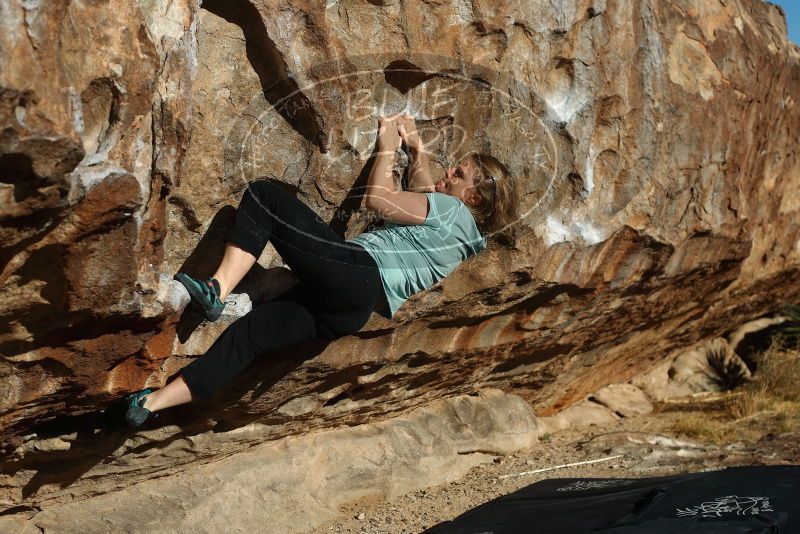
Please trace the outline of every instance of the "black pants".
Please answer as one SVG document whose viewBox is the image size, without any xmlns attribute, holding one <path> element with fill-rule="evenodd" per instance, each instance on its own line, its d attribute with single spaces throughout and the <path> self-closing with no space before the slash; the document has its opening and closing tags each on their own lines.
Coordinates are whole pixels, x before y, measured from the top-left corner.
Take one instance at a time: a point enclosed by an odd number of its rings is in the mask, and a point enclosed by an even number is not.
<svg viewBox="0 0 800 534">
<path fill-rule="evenodd" d="M 225 234 L 225 241 L 238 246 L 258 258 L 268 242 L 272 243 L 285 262 L 299 278 L 299 283 L 286 293 L 259 305 L 230 325 L 204 355 L 183 368 L 181 372 L 194 398 L 207 398 L 252 363 L 258 354 L 315 339 L 333 339 L 357 332 L 367 321 L 383 289 L 378 268 L 372 257 L 358 244 L 346 242 L 337 234 L 311 209 L 274 182 L 259 180 L 249 184 L 240 203 L 233 227 Z"/>
</svg>

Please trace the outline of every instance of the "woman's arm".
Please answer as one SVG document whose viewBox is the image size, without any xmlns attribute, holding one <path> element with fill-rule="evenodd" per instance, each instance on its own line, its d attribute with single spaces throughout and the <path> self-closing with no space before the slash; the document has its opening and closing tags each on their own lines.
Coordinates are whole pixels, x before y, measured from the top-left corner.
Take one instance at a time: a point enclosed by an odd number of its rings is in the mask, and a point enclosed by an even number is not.
<svg viewBox="0 0 800 534">
<path fill-rule="evenodd" d="M 435 191 L 434 181 L 430 172 L 429 159 L 427 152 L 422 147 L 418 149 L 410 149 L 411 157 L 411 164 L 409 170 L 409 182 L 406 190 L 416 192 L 431 192 Z"/>
<path fill-rule="evenodd" d="M 426 196 L 420 193 L 396 190 L 392 173 L 396 152 L 400 146 L 401 141 L 395 117 L 379 117 L 380 126 L 377 143 L 378 152 L 368 179 L 366 207 L 378 213 L 385 219 L 398 224 L 423 224 L 427 217 L 428 211 L 428 202 Z"/>
<path fill-rule="evenodd" d="M 385 199 L 398 191 L 395 187 L 392 171 L 395 160 L 395 153 L 379 153 L 375 159 L 368 180 L 366 191 L 366 197 L 365 206 L 370 209 L 374 209 L 383 203 Z"/>
<path fill-rule="evenodd" d="M 418 132 L 416 126 L 414 118 L 407 114 L 397 118 L 400 137 L 409 149 L 411 160 L 409 171 L 409 180 L 407 190 L 414 192 L 431 192 L 435 191 L 434 181 L 430 171 L 429 158 Z"/>
</svg>

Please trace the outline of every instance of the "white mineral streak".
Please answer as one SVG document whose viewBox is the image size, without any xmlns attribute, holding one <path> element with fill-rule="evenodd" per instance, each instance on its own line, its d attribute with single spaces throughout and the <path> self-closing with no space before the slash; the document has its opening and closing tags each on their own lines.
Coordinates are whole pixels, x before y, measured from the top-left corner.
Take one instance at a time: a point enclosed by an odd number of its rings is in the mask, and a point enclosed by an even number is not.
<svg viewBox="0 0 800 534">
<path fill-rule="evenodd" d="M 577 218 L 568 223 L 559 218 L 554 215 L 549 215 L 546 219 L 543 236 L 546 245 L 550 246 L 560 242 L 580 240 L 583 243 L 589 245 L 595 244 L 605 239 L 602 230 L 586 218 Z M 565 214 L 564 218 L 570 217 Z"/>
<path fill-rule="evenodd" d="M 589 153 L 586 160 L 584 174 L 585 188 L 587 192 L 587 197 L 591 196 L 594 186 L 594 166 L 596 154 L 594 145 L 590 145 L 589 149 Z"/>
</svg>

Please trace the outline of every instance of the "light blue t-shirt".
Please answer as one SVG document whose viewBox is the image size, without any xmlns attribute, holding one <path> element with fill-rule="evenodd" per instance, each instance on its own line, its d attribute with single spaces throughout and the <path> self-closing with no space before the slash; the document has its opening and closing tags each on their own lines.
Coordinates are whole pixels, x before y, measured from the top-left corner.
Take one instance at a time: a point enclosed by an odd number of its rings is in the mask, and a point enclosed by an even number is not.
<svg viewBox="0 0 800 534">
<path fill-rule="evenodd" d="M 423 224 L 395 224 L 387 221 L 384 227 L 371 232 L 366 232 L 346 241 L 357 243 L 365 248 L 378 265 L 389 308 L 390 315 L 381 310 L 381 315 L 391 318 L 404 302 L 413 294 L 428 288 L 446 276 L 464 260 L 486 248 L 486 239 L 480 234 L 470 210 L 461 200 L 451 195 L 437 192 L 425 192 L 428 202 L 428 214 Z"/>
</svg>

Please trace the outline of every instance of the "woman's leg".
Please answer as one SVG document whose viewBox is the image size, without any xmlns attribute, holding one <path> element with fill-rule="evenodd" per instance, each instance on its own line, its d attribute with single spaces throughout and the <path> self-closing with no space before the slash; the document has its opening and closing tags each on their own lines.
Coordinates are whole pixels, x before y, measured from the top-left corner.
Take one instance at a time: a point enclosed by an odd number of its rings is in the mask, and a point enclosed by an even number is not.
<svg viewBox="0 0 800 534">
<path fill-rule="evenodd" d="M 213 277 L 217 280 L 220 285 L 220 300 L 224 302 L 226 298 L 247 273 L 257 260 L 254 255 L 238 246 L 229 243 L 226 246 L 223 258 Z"/>
<path fill-rule="evenodd" d="M 249 183 L 237 211 L 235 225 L 225 234 L 228 244 L 235 244 L 255 257 L 260 255 L 267 243 L 271 242 L 282 258 L 312 294 L 324 295 L 324 299 L 307 299 L 309 309 L 326 323 L 332 320 L 331 329 L 341 335 L 357 330 L 367 319 L 382 289 L 377 264 L 361 246 L 347 242 L 330 228 L 317 214 L 296 197 L 272 181 L 261 180 Z M 359 313 L 359 317 L 340 320 L 340 315 L 366 309 L 366 313 Z M 352 325 L 360 320 L 358 327 Z"/>
<path fill-rule="evenodd" d="M 301 280 L 306 291 L 292 293 L 303 297 L 289 301 L 269 301 L 259 306 L 230 325 L 205 354 L 184 368 L 181 377 L 146 397 L 144 407 L 153 411 L 185 403 L 197 398 L 207 398 L 250 364 L 258 353 L 294 345 L 320 336 L 331 338 L 355 332 L 366 322 L 382 287 L 376 264 L 362 247 L 346 242 L 301 201 L 271 181 L 258 181 L 249 184 L 237 211 L 235 225 L 225 234 L 228 245 L 219 269 L 215 275 L 221 287 L 223 298 L 234 288 L 260 255 L 267 243 L 271 241 L 284 260 Z M 308 298 L 309 293 L 315 293 L 318 299 Z"/>
<path fill-rule="evenodd" d="M 291 196 L 276 184 L 265 180 L 250 182 L 244 193 L 237 210 L 234 226 L 227 231 L 225 238 L 227 243 L 224 254 L 219 266 L 213 276 L 220 285 L 219 299 L 223 302 L 256 262 L 267 242 L 271 240 L 279 225 L 287 225 L 306 233 L 310 228 L 308 224 L 310 218 L 312 226 L 318 226 L 311 231 L 318 238 L 322 238 L 321 242 L 345 242 L 318 218 L 316 214 L 295 197 Z M 290 210 L 297 211 L 293 215 Z M 288 199 L 294 200 L 287 203 Z"/>
<path fill-rule="evenodd" d="M 147 397 L 144 407 L 150 409 L 146 402 L 154 395 L 152 400 L 155 410 L 201 398 L 208 398 L 250 365 L 258 354 L 282 348 L 287 348 L 317 337 L 316 321 L 309 311 L 302 303 L 287 301 L 269 301 L 258 306 L 244 316 L 231 323 L 205 354 L 182 369 L 182 382 L 169 389 L 177 380 Z M 163 390 L 164 394 L 157 394 Z"/>
<path fill-rule="evenodd" d="M 305 294 L 301 285 L 297 284 L 272 300 L 259 306 L 229 326 L 206 353 L 183 369 L 181 374 L 168 384 L 145 397 L 143 407 L 152 412 L 187 403 L 198 398 L 197 394 L 192 395 L 192 389 L 200 390 L 200 396 L 207 397 L 229 380 L 233 376 L 249 365 L 261 347 L 276 349 L 280 345 L 290 346 L 322 334 L 329 337 L 323 326 L 323 332 L 309 324 L 308 312 L 303 305 Z M 249 340 L 256 343 L 242 343 L 242 336 L 236 333 L 252 321 L 267 321 L 272 327 L 280 330 L 277 335 L 257 329 L 261 335 Z M 283 320 L 293 323 L 290 329 L 282 329 Z M 183 373 L 190 375 L 193 385 L 191 389 Z M 237 351 L 236 355 L 226 359 L 226 351 Z M 271 316 L 279 316 L 278 320 L 270 320 Z M 219 380 L 209 379 L 216 376 Z M 222 375 L 217 376 L 221 369 Z"/>
<path fill-rule="evenodd" d="M 187 403 L 193 400 L 191 393 L 183 377 L 179 375 L 176 379 L 171 382 L 164 387 L 153 392 L 145 397 L 145 401 L 143 407 L 153 412 L 170 407 Z"/>
<path fill-rule="evenodd" d="M 243 195 L 236 213 L 235 224 L 226 234 L 225 239 L 227 243 L 222 260 L 212 278 L 216 279 L 220 286 L 220 299 L 223 303 L 225 299 L 243 278 L 255 263 L 269 240 L 271 232 L 258 226 L 262 224 L 272 225 L 271 217 L 265 221 L 262 213 L 267 209 L 265 195 L 262 191 L 264 181 L 257 181 L 249 184 Z"/>
</svg>

